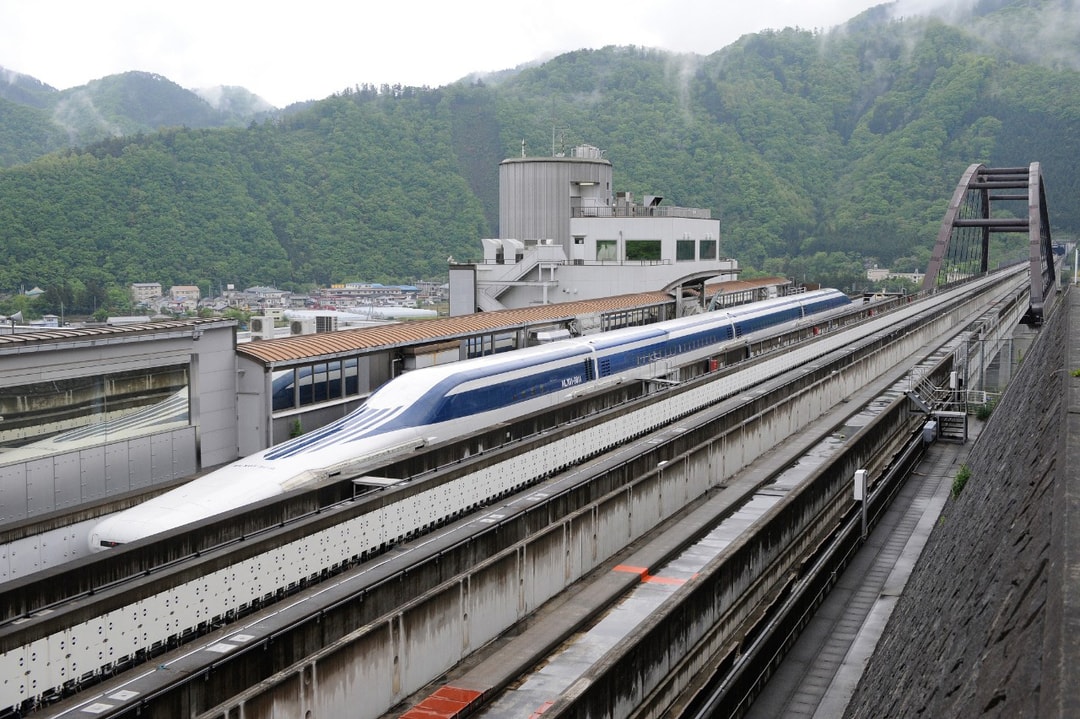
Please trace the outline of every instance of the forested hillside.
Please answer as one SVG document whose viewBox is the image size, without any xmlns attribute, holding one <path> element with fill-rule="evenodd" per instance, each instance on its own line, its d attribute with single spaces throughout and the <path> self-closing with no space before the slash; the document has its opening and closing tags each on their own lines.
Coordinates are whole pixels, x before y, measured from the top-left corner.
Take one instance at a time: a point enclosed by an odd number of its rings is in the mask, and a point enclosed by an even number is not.
<svg viewBox="0 0 1080 719">
<path fill-rule="evenodd" d="M 364 86 L 242 128 L 198 129 L 183 127 L 113 138 L 0 170 L 0 292 L 53 284 L 122 286 L 131 282 L 271 284 L 289 288 L 349 280 L 401 282 L 444 276 L 448 254 L 462 261 L 479 256 L 479 237 L 497 234 L 497 164 L 522 150 L 541 156 L 582 143 L 597 145 L 614 165 L 616 189 L 664 196 L 669 203 L 710 208 L 722 221 L 722 251 L 752 270 L 811 278 L 846 288 L 856 283 L 870 260 L 903 272 L 924 268 L 949 198 L 965 167 L 977 161 L 996 167 L 1042 162 L 1054 237 L 1080 232 L 1080 181 L 1073 169 L 1080 158 L 1080 73 L 1059 54 L 1053 67 L 1037 64 L 999 32 L 991 42 L 981 28 L 1034 28 L 1064 2 L 982 3 L 982 16 L 954 26 L 935 19 L 888 20 L 883 9 L 870 11 L 837 32 L 789 30 L 751 35 L 707 58 L 618 46 L 564 54 L 542 65 L 481 83 L 462 83 L 435 89 Z M 9 101 L 0 105 L 0 157 L 12 157 L 10 122 L 33 126 L 33 106 Z M 161 103 L 125 98 L 148 117 Z"/>
</svg>

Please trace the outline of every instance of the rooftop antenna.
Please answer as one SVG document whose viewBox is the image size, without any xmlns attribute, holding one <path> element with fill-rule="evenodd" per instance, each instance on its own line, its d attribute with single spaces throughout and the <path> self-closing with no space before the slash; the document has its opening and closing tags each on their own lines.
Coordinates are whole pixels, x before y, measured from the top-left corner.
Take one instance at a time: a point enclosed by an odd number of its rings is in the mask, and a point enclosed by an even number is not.
<svg viewBox="0 0 1080 719">
<path fill-rule="evenodd" d="M 566 139 L 565 137 L 566 129 L 556 127 L 553 122 L 552 129 L 552 157 L 564 157 L 566 154 Z"/>
<path fill-rule="evenodd" d="M 524 138 L 522 138 L 521 143 L 521 157 L 524 158 L 526 157 L 526 143 Z"/>
<path fill-rule="evenodd" d="M 556 122 L 555 99 L 553 96 L 552 101 L 552 142 L 551 153 L 552 157 L 565 157 L 565 133 L 566 129 L 557 127 Z M 557 150 L 557 137 L 559 147 Z"/>
</svg>

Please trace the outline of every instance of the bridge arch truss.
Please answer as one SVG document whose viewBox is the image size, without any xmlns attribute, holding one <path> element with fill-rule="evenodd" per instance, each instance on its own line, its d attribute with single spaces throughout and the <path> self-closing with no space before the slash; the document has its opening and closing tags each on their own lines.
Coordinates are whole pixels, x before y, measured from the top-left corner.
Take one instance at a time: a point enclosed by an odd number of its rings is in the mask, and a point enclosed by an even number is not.
<svg viewBox="0 0 1080 719">
<path fill-rule="evenodd" d="M 1056 272 L 1040 162 L 1035 162 L 1026 167 L 990 168 L 978 163 L 969 166 L 958 184 L 942 223 L 923 284 L 923 290 L 934 290 L 986 273 L 989 267 L 990 236 L 994 233 L 1027 234 L 1031 284 L 1029 308 L 1021 322 L 1039 326 L 1057 296 Z"/>
</svg>

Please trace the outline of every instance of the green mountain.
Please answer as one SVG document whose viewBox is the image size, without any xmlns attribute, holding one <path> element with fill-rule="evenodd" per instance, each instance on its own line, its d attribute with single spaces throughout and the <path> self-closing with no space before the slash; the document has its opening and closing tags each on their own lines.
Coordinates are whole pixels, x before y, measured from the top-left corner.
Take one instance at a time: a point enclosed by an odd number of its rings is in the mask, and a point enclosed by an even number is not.
<svg viewBox="0 0 1080 719">
<path fill-rule="evenodd" d="M 171 82 L 151 76 L 138 78 L 144 94 L 95 88 L 117 126 L 170 125 L 173 129 L 105 139 L 0 170 L 0 243 L 10 260 L 0 266 L 0 291 L 64 283 L 97 287 L 135 282 L 270 284 L 291 288 L 350 280 L 397 282 L 444 276 L 448 254 L 462 261 L 480 255 L 479 237 L 497 234 L 497 164 L 523 150 L 538 156 L 583 143 L 599 146 L 613 163 L 618 190 L 661 195 L 674 204 L 709 208 L 722 219 L 722 251 L 752 270 L 788 274 L 847 288 L 858 284 L 868 261 L 905 271 L 924 268 L 954 186 L 969 163 L 1017 167 L 1041 161 L 1054 237 L 1080 234 L 1080 181 L 1073 169 L 1080 158 L 1080 26 L 1070 0 L 988 0 L 964 16 L 892 19 L 890 6 L 877 7 L 828 33 L 791 30 L 753 34 L 705 58 L 623 46 L 567 53 L 541 65 L 435 89 L 367 85 L 240 127 L 205 130 L 167 114 Z M 30 125 L 39 109 L 28 101 L 0 106 L 0 157 L 10 156 L 8 115 Z M 1022 251 L 1022 239 L 993 248 L 1000 259 Z"/>
<path fill-rule="evenodd" d="M 0 68 L 0 167 L 8 167 L 26 162 L 51 152 L 85 145 L 109 138 L 156 131 L 165 127 L 211 128 L 245 125 L 274 111 L 274 107 L 242 88 L 215 88 L 197 91 L 187 90 L 159 75 L 143 72 L 129 72 L 98 79 L 80 87 L 59 91 L 31 77 Z"/>
</svg>

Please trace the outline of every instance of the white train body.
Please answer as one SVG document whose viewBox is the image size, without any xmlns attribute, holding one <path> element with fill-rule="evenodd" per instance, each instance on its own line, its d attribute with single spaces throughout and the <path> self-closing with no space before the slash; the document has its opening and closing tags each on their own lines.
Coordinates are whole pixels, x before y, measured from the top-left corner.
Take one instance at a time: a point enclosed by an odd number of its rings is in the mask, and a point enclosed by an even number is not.
<svg viewBox="0 0 1080 719">
<path fill-rule="evenodd" d="M 383 385 L 355 412 L 319 429 L 237 461 L 132 508 L 107 517 L 92 529 L 88 538 L 91 551 L 99 551 L 194 522 L 302 487 L 315 485 L 332 476 L 353 477 L 422 446 L 466 436 L 480 429 L 511 420 L 623 381 L 663 376 L 679 365 L 716 355 L 727 343 L 754 332 L 789 323 L 848 304 L 850 300 L 837 290 L 822 290 L 635 327 L 411 371 Z"/>
</svg>

